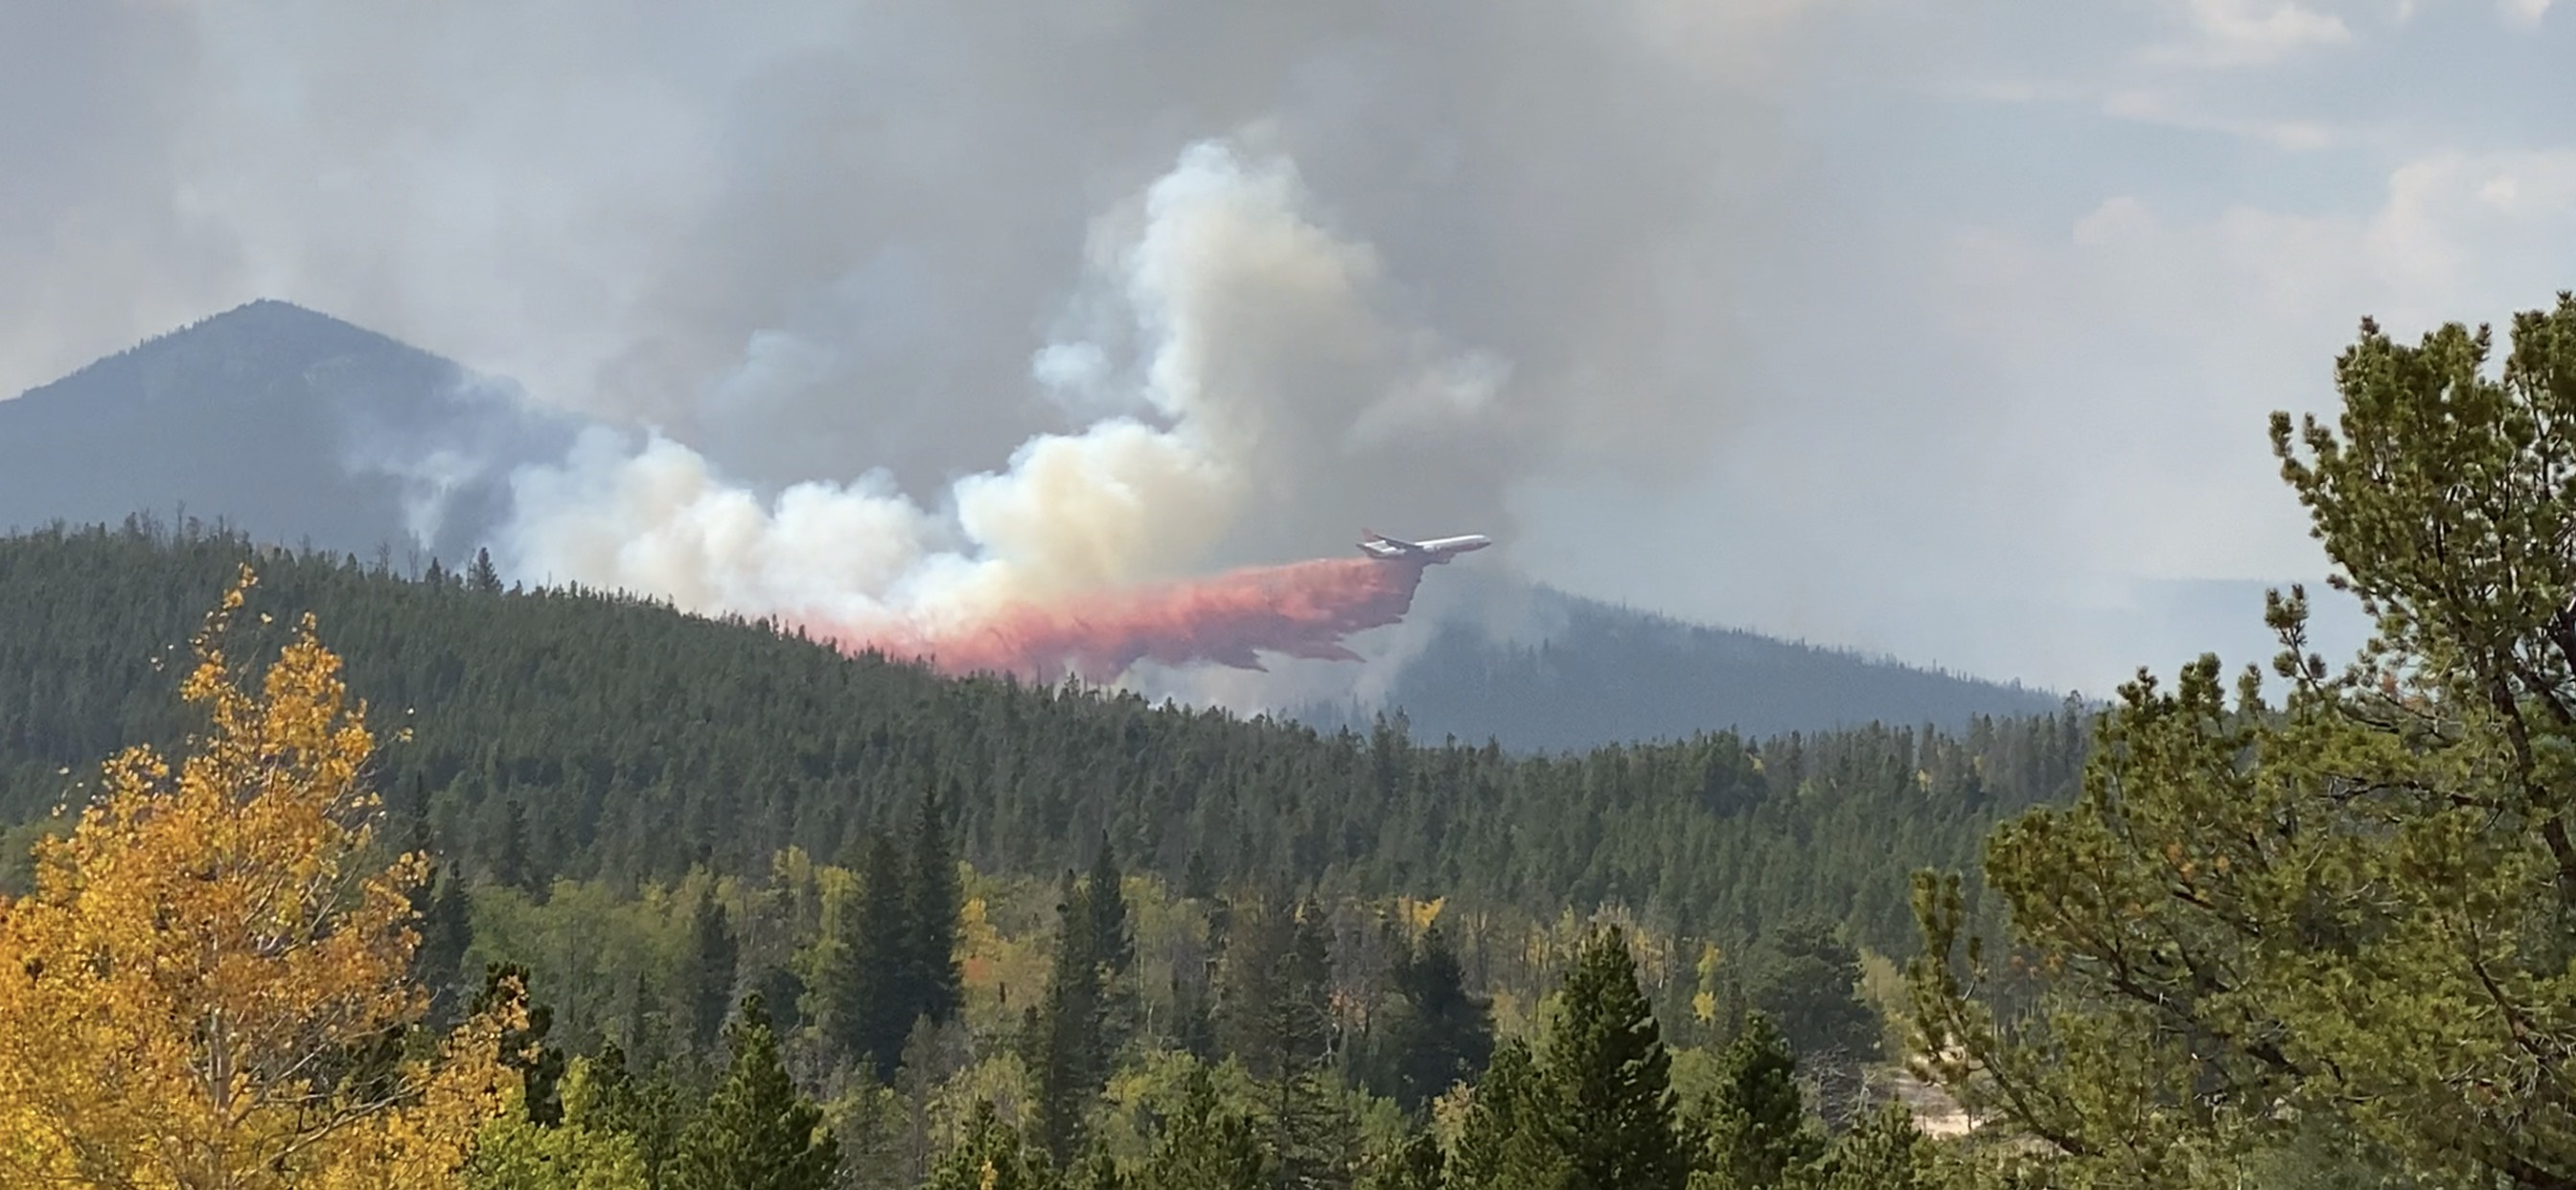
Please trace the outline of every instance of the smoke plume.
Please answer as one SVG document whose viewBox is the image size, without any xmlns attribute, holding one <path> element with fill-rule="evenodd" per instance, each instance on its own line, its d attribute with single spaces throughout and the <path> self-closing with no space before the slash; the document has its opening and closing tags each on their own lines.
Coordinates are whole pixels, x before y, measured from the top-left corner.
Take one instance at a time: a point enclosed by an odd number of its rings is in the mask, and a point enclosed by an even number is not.
<svg viewBox="0 0 2576 1190">
<path fill-rule="evenodd" d="M 932 657 L 944 668 L 1112 680 L 1142 660 L 1173 667 L 1201 660 L 1258 669 L 1260 655 L 1357 661 L 1349 636 L 1398 621 L 1409 607 L 1421 567 L 1348 559 L 1278 564 L 1346 545 L 1357 526 L 1391 511 L 1428 521 L 1427 532 L 1471 531 L 1470 514 L 1491 515 L 1510 454 L 1506 364 L 1389 314 L 1380 262 L 1372 248 L 1321 225 L 1291 162 L 1213 141 L 1189 147 L 1165 176 L 1097 219 L 1087 246 L 1088 275 L 1060 321 L 1067 331 L 1032 352 L 1029 384 L 1077 428 L 1023 441 L 1003 469 L 959 477 L 933 507 L 916 502 L 882 469 L 848 483 L 797 483 L 766 499 L 686 445 L 657 432 L 638 444 L 594 432 L 563 462 L 521 472 L 505 549 L 518 572 L 663 595 L 692 610 L 776 616 L 856 647 Z M 794 353 L 776 345 L 750 353 L 760 369 Z M 1467 451 L 1488 455 L 1485 466 L 1457 465 Z"/>
</svg>

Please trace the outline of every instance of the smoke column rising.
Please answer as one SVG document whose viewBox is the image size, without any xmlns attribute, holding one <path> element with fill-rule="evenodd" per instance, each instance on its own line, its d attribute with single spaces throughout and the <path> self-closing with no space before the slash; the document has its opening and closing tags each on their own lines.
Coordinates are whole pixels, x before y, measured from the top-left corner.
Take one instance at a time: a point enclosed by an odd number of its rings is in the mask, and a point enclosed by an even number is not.
<svg viewBox="0 0 2576 1190">
<path fill-rule="evenodd" d="M 1508 441 L 1507 364 L 1388 315 L 1376 252 L 1307 216 L 1305 191 L 1287 159 L 1210 141 L 1185 150 L 1167 174 L 1096 221 L 1085 254 L 1090 268 L 1055 337 L 1032 353 L 1031 384 L 1077 430 L 1040 434 L 1020 444 L 1003 468 L 955 478 L 938 506 L 919 505 L 882 469 L 848 483 L 800 482 L 769 498 L 658 431 L 636 446 L 610 430 L 588 434 L 562 463 L 522 469 L 503 545 L 515 572 L 664 596 L 687 610 L 776 617 L 857 648 L 931 658 L 943 669 L 1113 681 L 1139 662 L 1261 668 L 1260 655 L 1359 661 L 1347 638 L 1405 616 L 1423 567 L 1357 558 L 1263 564 L 1318 552 L 1377 514 L 1397 513 L 1440 533 L 1491 528 Z"/>
</svg>

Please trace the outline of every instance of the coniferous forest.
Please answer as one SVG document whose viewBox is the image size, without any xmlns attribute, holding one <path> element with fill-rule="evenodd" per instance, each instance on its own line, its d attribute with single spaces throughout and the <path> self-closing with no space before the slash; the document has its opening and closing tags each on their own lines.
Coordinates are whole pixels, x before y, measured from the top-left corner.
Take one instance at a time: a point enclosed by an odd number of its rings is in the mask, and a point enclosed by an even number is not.
<svg viewBox="0 0 2576 1190">
<path fill-rule="evenodd" d="M 952 679 L 598 592 L 506 588 L 485 558 L 398 575 L 385 561 L 270 551 L 188 525 L 52 531 L 0 543 L 0 798 L 12 826 L 0 989 L 0 1181 L 88 1186 L 1626 1188 L 2004 1186 L 2576 1186 L 2576 848 L 2568 844 L 2576 744 L 2576 436 L 2576 297 L 2515 320 L 2509 352 L 2462 326 L 2402 346 L 2370 326 L 2338 362 L 2341 420 L 2271 427 L 2283 474 L 2380 637 L 2350 666 L 2308 652 L 2302 591 L 2273 600 L 2281 656 L 2229 683 L 2213 657 L 2166 683 L 2142 674 L 2107 712 L 1979 722 L 1960 736 L 1905 725 L 1751 741 L 1726 735 L 1541 758 L 1414 742 L 1401 721 L 1333 734 L 1087 690 Z"/>
</svg>

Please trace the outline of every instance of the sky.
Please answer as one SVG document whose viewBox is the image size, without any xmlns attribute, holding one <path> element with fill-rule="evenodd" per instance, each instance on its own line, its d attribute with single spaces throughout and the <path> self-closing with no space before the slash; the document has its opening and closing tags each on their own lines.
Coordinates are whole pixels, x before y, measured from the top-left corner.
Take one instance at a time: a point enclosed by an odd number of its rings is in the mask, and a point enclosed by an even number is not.
<svg viewBox="0 0 2576 1190">
<path fill-rule="evenodd" d="M 1498 537 L 1474 562 L 1638 607 L 2038 685 L 2101 692 L 2139 666 L 2260 650 L 2260 586 L 2317 579 L 2325 566 L 2267 451 L 2266 414 L 2332 408 L 2331 360 L 2369 314 L 2400 336 L 2546 305 L 2576 274 L 2576 11 L 2541 0 L 1442 0 L 1237 7 L 1154 0 L 1073 0 L 1025 9 L 912 0 L 764 3 L 28 0 L 0 10 L 0 391 L 24 390 L 137 340 L 259 296 L 294 300 L 521 382 L 534 399 L 638 427 L 538 475 L 520 556 L 752 608 L 851 587 L 875 603 L 986 589 L 1043 592 L 1346 552 L 1357 529 Z"/>
</svg>

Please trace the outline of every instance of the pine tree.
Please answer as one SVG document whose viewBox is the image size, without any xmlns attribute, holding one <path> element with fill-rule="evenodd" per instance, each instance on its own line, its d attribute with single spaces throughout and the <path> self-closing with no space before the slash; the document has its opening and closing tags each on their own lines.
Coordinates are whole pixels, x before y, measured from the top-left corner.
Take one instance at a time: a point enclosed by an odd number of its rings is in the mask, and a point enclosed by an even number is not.
<svg viewBox="0 0 2576 1190">
<path fill-rule="evenodd" d="M 2375 618 L 2374 637 L 2344 668 L 2311 651 L 2304 591 L 2267 598 L 2281 701 L 2251 666 L 2232 682 L 2214 655 L 2187 665 L 2170 687 L 2143 671 L 2103 716 L 2079 797 L 2031 811 L 1994 831 L 1985 848 L 1985 882 L 2003 904 L 2019 978 L 2000 982 L 1988 967 L 2005 940 L 1978 933 L 1958 878 L 1925 876 L 1915 890 L 1924 946 L 1909 972 L 1918 1046 L 1953 1092 L 2053 1151 L 2055 1180 L 2178 1184 L 2195 1169 L 2298 1151 L 2306 1133 L 2341 1134 L 2345 1152 L 2384 1149 L 2438 1183 L 2576 1186 L 2576 930 L 2576 768 L 2576 487 L 2576 294 L 2561 294 L 2554 309 L 2517 314 L 2500 370 L 2490 329 L 2449 324 L 2405 345 L 2368 320 L 2333 369 L 2342 407 L 2333 419 L 2272 415 L 2272 450 L 2334 567 L 2329 580 Z M 2035 1004 L 1998 1003 L 1999 982 L 2035 987 Z"/>
<path fill-rule="evenodd" d="M 891 1081 L 913 1021 L 918 998 L 911 994 L 904 958 L 915 935 L 903 878 L 905 869 L 893 844 L 881 834 L 869 840 L 858 899 L 842 908 L 835 950 L 823 979 L 830 1034 L 844 1055 L 862 1064 L 880 1084 Z"/>
<path fill-rule="evenodd" d="M 1114 849 L 1105 836 L 1099 842 L 1081 902 L 1088 918 L 1084 932 L 1093 958 L 1100 968 L 1100 1036 L 1098 1048 L 1105 1058 L 1118 1052 L 1137 1028 L 1139 994 L 1133 980 L 1136 956 L 1134 930 Z"/>
<path fill-rule="evenodd" d="M 1553 1102 L 1552 1089 L 1526 1043 L 1514 1037 L 1497 1048 L 1483 1076 L 1473 1090 L 1450 1170 L 1451 1184 L 1483 1190 L 1564 1190 L 1569 1176 L 1564 1130 L 1572 1125 Z"/>
<path fill-rule="evenodd" d="M 1615 926 L 1597 933 L 1581 950 L 1563 988 L 1563 1014 L 1549 1038 L 1545 1066 L 1558 1109 L 1575 1125 L 1565 1136 L 1571 1190 L 1683 1190 L 1692 1165 L 1669 1084 L 1669 1058 L 1651 1007 L 1640 987 L 1624 933 Z"/>
<path fill-rule="evenodd" d="M 414 977 L 431 996 L 427 1020 L 442 1026 L 456 1019 L 466 956 L 472 944 L 471 907 L 460 873 L 452 866 L 431 878 L 432 890 L 425 899 L 426 907 L 417 926 L 420 942 L 414 954 Z"/>
<path fill-rule="evenodd" d="M 1393 1002 L 1388 1008 L 1377 1047 L 1388 1056 L 1376 1064 L 1386 1073 L 1382 1090 L 1409 1111 L 1417 1110 L 1459 1082 L 1475 1079 L 1492 1055 L 1494 1043 L 1489 1003 L 1466 989 L 1463 971 L 1442 930 L 1435 924 L 1428 928 L 1392 971 Z"/>
<path fill-rule="evenodd" d="M 911 933 L 907 947 L 912 1014 L 928 1018 L 935 1025 L 944 1025 L 954 1018 L 963 1006 L 962 972 L 956 951 L 959 917 L 963 902 L 956 857 L 950 843 L 943 802 L 935 792 L 924 794 L 915 830 L 909 898 Z"/>
<path fill-rule="evenodd" d="M 1329 945 L 1320 910 L 1310 902 L 1297 908 L 1258 904 L 1239 906 L 1222 961 L 1218 1029 L 1225 1050 L 1241 1060 L 1256 1078 L 1280 1086 L 1319 1066 L 1330 1047 L 1330 984 Z"/>
<path fill-rule="evenodd" d="M 690 1048 L 695 1052 L 707 1052 L 715 1044 L 723 1027 L 735 986 L 740 947 L 725 907 L 714 897 L 712 878 L 701 890 L 692 915 L 688 946 L 679 971 L 683 1009 L 688 1013 Z"/>
<path fill-rule="evenodd" d="M 534 896 L 542 893 L 542 886 L 529 853 L 526 813 L 519 799 L 512 797 L 505 799 L 493 853 L 491 876 L 494 884 L 522 891 Z"/>
<path fill-rule="evenodd" d="M 1818 1190 L 1931 1190 L 1940 1183 L 1932 1143 L 1919 1129 L 1903 1105 L 1890 1102 L 1879 1111 L 1864 1117 L 1858 1126 L 1836 1139 L 1813 1175 L 1802 1183 Z"/>
<path fill-rule="evenodd" d="M 470 590 L 481 594 L 498 595 L 503 589 L 502 582 L 491 560 L 488 549 L 478 549 L 467 573 L 467 585 Z"/>
<path fill-rule="evenodd" d="M 1706 1107 L 1706 1163 L 1733 1186 L 1775 1187 L 1793 1173 L 1801 1171 L 1821 1155 L 1825 1143 L 1810 1123 L 1796 1080 L 1796 1059 L 1788 1044 L 1765 1014 L 1751 1013 L 1722 1055 L 1718 1086 Z"/>
<path fill-rule="evenodd" d="M 1333 1095 L 1326 1066 L 1332 1043 L 1330 940 L 1326 915 L 1311 898 L 1295 906 L 1249 906 L 1239 913 L 1222 961 L 1223 992 L 1218 1016 L 1219 1035 L 1228 1050 L 1262 1083 L 1269 1140 L 1283 1185 L 1340 1184 L 1346 1180 L 1356 1144 L 1355 1125 Z"/>
<path fill-rule="evenodd" d="M 577 1117 L 587 1126 L 632 1137 L 648 1186 L 660 1186 L 676 1149 L 683 1122 L 677 1088 L 658 1073 L 640 1077 L 628 1067 L 624 1051 L 613 1040 L 603 1042 L 598 1053 L 589 1060 L 581 1089 L 581 1102 L 566 1102 L 567 1118 Z"/>
<path fill-rule="evenodd" d="M 699 1115 L 680 1136 L 670 1171 L 673 1190 L 826 1190 L 838 1167 L 838 1145 L 824 1124 L 822 1110 L 799 1093 L 786 1072 L 765 1006 L 756 994 L 744 999 L 739 1017 L 725 1035 L 732 1054 L 729 1072 Z"/>
<path fill-rule="evenodd" d="M 1077 883 L 1069 870 L 1062 881 L 1058 914 L 1061 927 L 1050 978 L 1041 1003 L 1028 1011 L 1022 1037 L 1023 1055 L 1035 1090 L 1034 1123 L 1040 1145 L 1059 1160 L 1077 1150 L 1090 1104 L 1107 1076 L 1109 1055 L 1103 1034 L 1105 964 L 1100 960 L 1091 931 L 1096 918 L 1088 903 L 1092 888 Z"/>
<path fill-rule="evenodd" d="M 1185 1086 L 1182 1106 L 1167 1123 L 1134 1183 L 1135 1190 L 1268 1190 L 1272 1183 L 1268 1160 L 1252 1121 L 1224 1110 L 1205 1066 L 1192 1067 Z"/>
<path fill-rule="evenodd" d="M 1381 1156 L 1359 1184 L 1360 1190 L 1447 1190 L 1446 1162 L 1436 1136 L 1426 1130 L 1411 1134 L 1393 1150 Z"/>
</svg>

